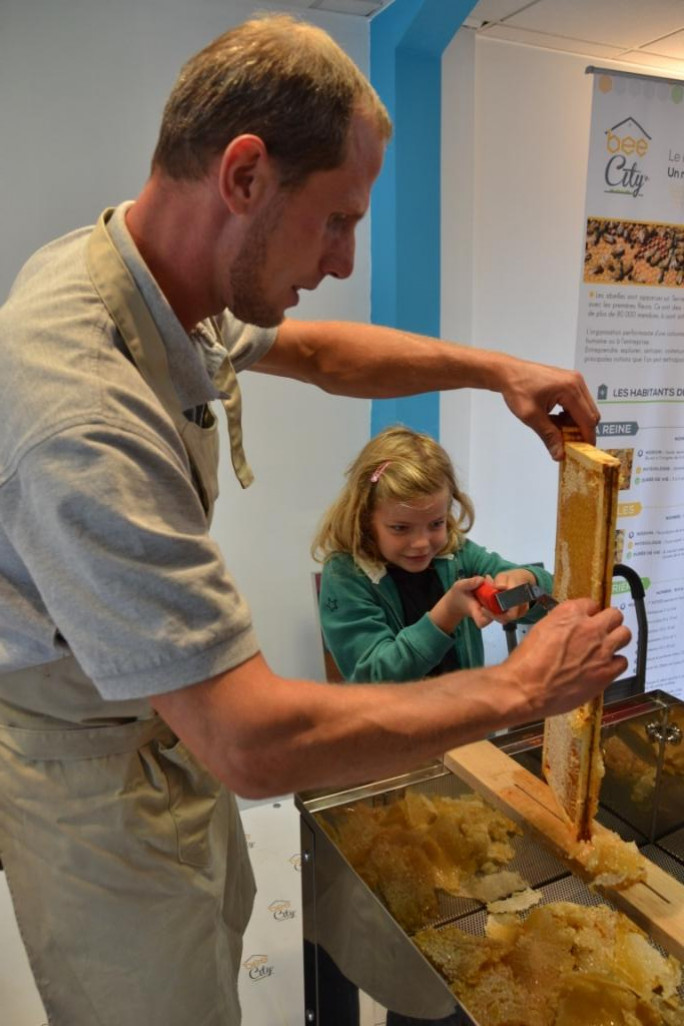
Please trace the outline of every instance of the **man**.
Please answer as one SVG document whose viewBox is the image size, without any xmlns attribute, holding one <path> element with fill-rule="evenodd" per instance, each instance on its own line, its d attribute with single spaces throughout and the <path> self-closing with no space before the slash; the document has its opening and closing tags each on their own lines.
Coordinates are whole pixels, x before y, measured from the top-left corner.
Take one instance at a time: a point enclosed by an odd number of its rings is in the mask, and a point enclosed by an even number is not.
<svg viewBox="0 0 684 1026">
<path fill-rule="evenodd" d="M 5 427 L 0 445 L 0 637 L 0 850 L 38 987 L 53 1026 L 222 1026 L 239 1022 L 236 981 L 242 933 L 251 909 L 253 883 L 232 792 L 258 797 L 389 774 L 494 730 L 569 709 L 597 693 L 626 668 L 619 651 L 630 637 L 617 611 L 598 612 L 588 599 L 559 606 L 503 666 L 407 685 L 329 687 L 279 678 L 260 654 L 249 615 L 207 530 L 216 491 L 216 422 L 207 402 L 220 397 L 227 409 L 234 467 L 244 485 L 250 477 L 242 452 L 236 368 L 294 377 L 343 395 L 378 396 L 464 385 L 494 389 L 559 457 L 560 439 L 547 411 L 560 402 L 591 440 L 598 414 L 579 375 L 379 328 L 283 321 L 284 312 L 327 275 L 346 277 L 353 270 L 355 225 L 364 216 L 390 131 L 387 114 L 367 81 L 325 33 L 282 16 L 248 22 L 218 39 L 186 64 L 167 104 L 150 178 L 136 201 L 105 213 L 95 228 L 74 232 L 39 251 L 22 270 L 0 315 L 0 371 Z"/>
</svg>

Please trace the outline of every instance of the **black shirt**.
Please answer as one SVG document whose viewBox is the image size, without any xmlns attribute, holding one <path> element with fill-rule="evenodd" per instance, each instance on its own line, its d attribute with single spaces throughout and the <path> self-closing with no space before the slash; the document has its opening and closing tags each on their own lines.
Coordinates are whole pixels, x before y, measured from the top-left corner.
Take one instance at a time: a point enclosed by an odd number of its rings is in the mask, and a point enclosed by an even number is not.
<svg viewBox="0 0 684 1026">
<path fill-rule="evenodd" d="M 409 626 L 419 620 L 425 613 L 429 612 L 444 594 L 444 588 L 435 566 L 432 562 L 425 570 L 416 572 L 407 571 L 393 564 L 387 564 L 387 570 L 397 587 L 401 600 L 404 614 L 405 626 Z M 454 644 L 447 652 L 443 658 L 426 676 L 432 677 L 459 669 L 459 662 Z"/>
</svg>

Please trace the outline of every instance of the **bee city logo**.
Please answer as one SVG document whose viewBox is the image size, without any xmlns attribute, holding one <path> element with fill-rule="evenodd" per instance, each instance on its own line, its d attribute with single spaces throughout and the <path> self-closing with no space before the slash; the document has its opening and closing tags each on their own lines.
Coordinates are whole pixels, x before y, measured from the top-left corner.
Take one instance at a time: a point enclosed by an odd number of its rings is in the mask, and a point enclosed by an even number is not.
<svg viewBox="0 0 684 1026">
<path fill-rule="evenodd" d="M 296 872 L 302 872 L 302 858 L 301 853 L 295 853 L 288 860 L 291 865 Z"/>
<path fill-rule="evenodd" d="M 630 195 L 635 199 L 642 195 L 643 186 L 649 180 L 639 163 L 639 158 L 643 158 L 648 151 L 651 137 L 635 118 L 628 116 L 605 131 L 608 158 L 604 172 L 606 192 Z"/>
<path fill-rule="evenodd" d="M 279 899 L 274 901 L 268 906 L 268 910 L 272 913 L 273 917 L 276 921 L 284 921 L 294 919 L 296 915 L 295 911 L 291 906 L 291 902 L 283 899 Z"/>
<path fill-rule="evenodd" d="M 253 954 L 246 959 L 243 963 L 243 967 L 247 970 L 249 978 L 255 982 L 265 979 L 272 975 L 274 971 L 274 967 L 270 965 L 266 954 Z"/>
</svg>

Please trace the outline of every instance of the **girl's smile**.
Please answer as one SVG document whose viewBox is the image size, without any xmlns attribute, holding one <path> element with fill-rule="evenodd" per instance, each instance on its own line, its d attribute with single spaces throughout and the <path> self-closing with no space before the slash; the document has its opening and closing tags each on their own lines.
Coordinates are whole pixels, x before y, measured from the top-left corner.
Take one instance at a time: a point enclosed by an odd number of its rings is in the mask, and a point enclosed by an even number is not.
<svg viewBox="0 0 684 1026">
<path fill-rule="evenodd" d="M 390 499 L 379 502 L 371 516 L 371 524 L 373 535 L 383 560 L 411 572 L 419 572 L 427 568 L 434 556 L 443 550 L 447 541 L 447 515 L 451 500 L 449 489 L 445 488 L 431 495 L 417 497 L 410 504 Z"/>
</svg>

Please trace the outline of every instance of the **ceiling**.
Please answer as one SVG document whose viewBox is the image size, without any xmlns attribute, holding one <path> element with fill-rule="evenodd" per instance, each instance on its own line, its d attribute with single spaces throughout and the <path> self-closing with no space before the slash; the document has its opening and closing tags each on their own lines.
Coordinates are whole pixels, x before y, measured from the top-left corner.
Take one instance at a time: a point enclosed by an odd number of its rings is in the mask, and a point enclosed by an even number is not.
<svg viewBox="0 0 684 1026">
<path fill-rule="evenodd" d="M 394 0 L 289 0 L 288 7 L 300 10 L 320 10 L 366 17 L 370 17 L 391 4 Z M 444 3 L 450 0 L 443 0 Z"/>
<path fill-rule="evenodd" d="M 479 0 L 463 24 L 489 38 L 576 54 L 586 57 L 627 62 L 676 77 L 684 77 L 684 0 Z M 287 0 L 287 6 L 301 10 L 323 10 L 369 18 L 391 5 L 394 0 Z M 440 0 L 448 4 L 454 0 Z"/>
<path fill-rule="evenodd" d="M 684 0 L 526 0 L 480 0 L 463 23 L 485 37 L 576 54 L 588 57 L 627 62 L 677 77 L 684 77 Z"/>
</svg>

